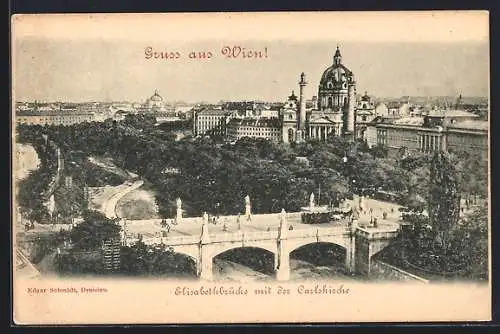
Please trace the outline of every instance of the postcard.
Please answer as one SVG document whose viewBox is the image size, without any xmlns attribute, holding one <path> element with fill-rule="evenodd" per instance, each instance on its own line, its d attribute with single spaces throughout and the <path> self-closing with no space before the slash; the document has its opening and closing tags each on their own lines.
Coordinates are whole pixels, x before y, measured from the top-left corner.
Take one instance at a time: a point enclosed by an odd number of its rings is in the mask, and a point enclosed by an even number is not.
<svg viewBox="0 0 500 334">
<path fill-rule="evenodd" d="M 16 325 L 287 323 L 341 323 L 491 320 L 489 68 L 489 13 L 484 11 L 425 11 L 417 12 L 325 12 L 109 14 L 33 14 L 12 16 L 12 156 L 13 318 Z"/>
</svg>

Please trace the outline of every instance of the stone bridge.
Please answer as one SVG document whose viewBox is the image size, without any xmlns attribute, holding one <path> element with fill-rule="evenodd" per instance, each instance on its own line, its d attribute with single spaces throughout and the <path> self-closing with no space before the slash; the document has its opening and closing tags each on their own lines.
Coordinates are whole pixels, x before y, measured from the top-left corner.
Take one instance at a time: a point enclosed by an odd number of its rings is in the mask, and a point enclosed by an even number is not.
<svg viewBox="0 0 500 334">
<path fill-rule="evenodd" d="M 232 249 L 249 247 L 262 249 L 271 252 L 274 256 L 274 268 L 277 280 L 288 280 L 290 275 L 290 254 L 295 250 L 306 245 L 318 243 L 328 243 L 337 245 L 345 249 L 346 255 L 344 265 L 346 272 L 366 275 L 370 273 L 371 257 L 387 246 L 399 233 L 399 224 L 385 224 L 378 227 L 361 227 L 354 224 L 343 223 L 331 224 L 301 224 L 299 228 L 289 229 L 287 216 L 283 211 L 282 214 L 259 215 L 261 220 L 265 219 L 273 226 L 265 230 L 253 231 L 248 229 L 251 225 L 232 231 L 209 231 L 208 218 L 204 218 L 200 224 L 199 219 L 189 219 L 193 221 L 181 223 L 192 225 L 198 233 L 193 233 L 189 235 L 141 237 L 143 242 L 150 245 L 161 244 L 171 248 L 176 252 L 189 256 L 196 264 L 197 274 L 201 279 L 212 280 L 213 268 L 213 261 L 216 256 Z M 212 224 L 209 229 L 215 229 Z"/>
</svg>

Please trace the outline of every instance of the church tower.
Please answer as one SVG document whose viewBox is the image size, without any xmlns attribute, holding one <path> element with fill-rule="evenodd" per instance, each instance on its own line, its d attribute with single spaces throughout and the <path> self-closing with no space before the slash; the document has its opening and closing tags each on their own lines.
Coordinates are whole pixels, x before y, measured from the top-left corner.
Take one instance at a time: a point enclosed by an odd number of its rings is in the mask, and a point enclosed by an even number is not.
<svg viewBox="0 0 500 334">
<path fill-rule="evenodd" d="M 288 98 L 283 107 L 280 111 L 280 118 L 282 126 L 282 142 L 287 143 L 295 142 L 298 136 L 297 134 L 299 119 L 299 111 L 298 113 L 299 105 L 298 107 L 299 102 L 297 97 L 293 90 L 291 94 Z"/>
<path fill-rule="evenodd" d="M 333 59 L 333 64 L 325 70 L 320 80 L 318 91 L 318 111 L 325 115 L 339 125 L 340 128 L 338 133 L 344 136 L 352 136 L 355 132 L 356 104 L 356 84 L 353 73 L 343 63 L 340 48 L 337 46 Z"/>
</svg>

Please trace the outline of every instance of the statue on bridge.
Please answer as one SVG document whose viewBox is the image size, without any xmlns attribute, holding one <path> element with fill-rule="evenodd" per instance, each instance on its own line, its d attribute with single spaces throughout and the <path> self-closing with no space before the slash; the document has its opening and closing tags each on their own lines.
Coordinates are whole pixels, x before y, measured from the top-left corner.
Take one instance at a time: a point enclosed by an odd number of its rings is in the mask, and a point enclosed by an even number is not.
<svg viewBox="0 0 500 334">
<path fill-rule="evenodd" d="M 245 215 L 248 221 L 252 220 L 251 219 L 251 204 L 250 197 L 247 195 L 245 198 Z"/>
<path fill-rule="evenodd" d="M 209 217 L 207 213 L 208 212 L 204 212 L 202 220 L 201 233 L 200 237 L 201 241 L 206 240 L 207 240 L 208 236 L 208 229 Z"/>
<path fill-rule="evenodd" d="M 175 220 L 176 224 L 180 223 L 182 220 L 182 200 L 179 198 L 177 198 L 176 203 L 176 216 Z"/>
<path fill-rule="evenodd" d="M 285 237 L 287 232 L 286 231 L 288 230 L 287 225 L 286 212 L 284 208 L 281 211 L 280 216 L 280 220 L 279 237 L 281 238 Z"/>
<path fill-rule="evenodd" d="M 315 206 L 315 197 L 313 191 L 310 195 L 309 206 L 310 209 L 313 209 Z"/>
</svg>

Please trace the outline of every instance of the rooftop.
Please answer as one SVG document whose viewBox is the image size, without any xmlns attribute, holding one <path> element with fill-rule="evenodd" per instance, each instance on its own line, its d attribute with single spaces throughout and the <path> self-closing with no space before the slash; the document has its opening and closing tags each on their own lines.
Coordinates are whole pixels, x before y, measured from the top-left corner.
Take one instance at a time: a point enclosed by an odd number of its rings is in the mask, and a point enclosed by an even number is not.
<svg viewBox="0 0 500 334">
<path fill-rule="evenodd" d="M 424 123 L 423 117 L 403 117 L 401 118 L 395 119 L 390 122 L 393 124 L 403 125 L 416 126 L 422 126 Z"/>
<path fill-rule="evenodd" d="M 20 110 L 16 112 L 16 116 L 64 116 L 89 115 L 93 114 L 93 112 L 85 111 L 80 111 L 72 109 L 66 110 L 58 110 L 60 109 L 52 110 L 37 110 L 32 109 L 28 110 Z"/>
<path fill-rule="evenodd" d="M 231 119 L 229 122 L 229 126 L 243 126 L 264 127 L 280 127 L 280 120 L 277 118 L 258 117 L 256 118 L 249 118 Z"/>
<path fill-rule="evenodd" d="M 462 110 L 432 110 L 427 113 L 427 116 L 434 117 L 470 117 L 475 118 L 479 117 L 479 116 L 473 113 Z"/>
<path fill-rule="evenodd" d="M 198 114 L 209 115 L 219 116 L 230 115 L 232 111 L 220 109 L 207 108 L 198 112 Z"/>
<path fill-rule="evenodd" d="M 463 120 L 465 121 L 461 121 L 454 123 L 451 124 L 447 127 L 452 128 L 460 129 L 475 130 L 481 130 L 488 131 L 489 127 L 489 122 L 487 121 L 475 120 Z"/>
</svg>

